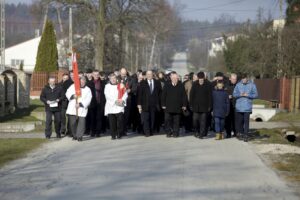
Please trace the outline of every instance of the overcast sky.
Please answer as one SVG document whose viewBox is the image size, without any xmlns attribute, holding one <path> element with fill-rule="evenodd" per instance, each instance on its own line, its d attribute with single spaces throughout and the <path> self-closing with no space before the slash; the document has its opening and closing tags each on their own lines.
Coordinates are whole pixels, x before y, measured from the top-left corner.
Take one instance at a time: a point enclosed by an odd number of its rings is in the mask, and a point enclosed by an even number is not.
<svg viewBox="0 0 300 200">
<path fill-rule="evenodd" d="M 182 15 L 185 19 L 202 20 L 207 20 L 211 21 L 218 17 L 223 13 L 226 13 L 234 16 L 237 21 L 245 21 L 248 19 L 254 20 L 256 17 L 258 8 L 260 7 L 264 8 L 266 16 L 270 10 L 273 18 L 279 18 L 280 14 L 279 4 L 279 0 L 168 0 L 172 3 L 179 1 L 187 7 L 182 11 Z M 6 0 L 7 3 L 18 3 L 20 2 L 31 3 L 31 0 Z M 284 4 L 284 9 L 286 7 Z"/>
</svg>

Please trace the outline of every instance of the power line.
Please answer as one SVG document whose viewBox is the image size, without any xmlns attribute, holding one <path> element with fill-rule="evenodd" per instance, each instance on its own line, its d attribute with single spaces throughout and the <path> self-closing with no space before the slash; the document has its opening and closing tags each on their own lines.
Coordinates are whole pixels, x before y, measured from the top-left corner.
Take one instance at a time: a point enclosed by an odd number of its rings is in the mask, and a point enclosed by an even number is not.
<svg viewBox="0 0 300 200">
<path fill-rule="evenodd" d="M 228 5 L 237 4 L 245 1 L 247 0 L 234 0 L 236 1 L 232 1 L 224 4 L 219 4 L 207 7 L 201 8 L 192 9 L 183 11 L 181 12 L 188 12 L 199 11 L 206 10 L 214 8 L 228 6 Z"/>
</svg>

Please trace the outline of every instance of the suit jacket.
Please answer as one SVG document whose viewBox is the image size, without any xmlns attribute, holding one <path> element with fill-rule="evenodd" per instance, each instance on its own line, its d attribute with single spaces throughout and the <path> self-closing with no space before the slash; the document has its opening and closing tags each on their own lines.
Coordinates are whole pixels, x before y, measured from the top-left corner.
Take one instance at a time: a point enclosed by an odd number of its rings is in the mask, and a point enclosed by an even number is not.
<svg viewBox="0 0 300 200">
<path fill-rule="evenodd" d="M 156 109 L 156 111 L 159 111 L 161 109 L 160 104 L 160 98 L 162 90 L 160 82 L 154 79 L 153 80 L 154 86 L 152 94 L 151 95 L 150 87 L 148 81 L 149 80 L 143 80 L 140 84 L 138 94 L 138 105 L 141 105 L 142 107 L 142 111 L 145 112 L 149 112 L 150 108 L 152 109 Z"/>
</svg>

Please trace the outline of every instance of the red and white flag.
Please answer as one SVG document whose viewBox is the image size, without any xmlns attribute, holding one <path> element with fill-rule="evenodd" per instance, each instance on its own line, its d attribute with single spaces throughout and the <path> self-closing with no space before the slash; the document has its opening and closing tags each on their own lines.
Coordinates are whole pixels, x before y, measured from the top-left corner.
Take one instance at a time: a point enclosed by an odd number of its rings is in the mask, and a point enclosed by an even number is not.
<svg viewBox="0 0 300 200">
<path fill-rule="evenodd" d="M 75 93 L 77 97 L 80 97 L 81 95 L 80 82 L 79 78 L 78 65 L 77 60 L 76 53 L 73 53 L 72 56 L 72 66 L 74 77 Z"/>
</svg>

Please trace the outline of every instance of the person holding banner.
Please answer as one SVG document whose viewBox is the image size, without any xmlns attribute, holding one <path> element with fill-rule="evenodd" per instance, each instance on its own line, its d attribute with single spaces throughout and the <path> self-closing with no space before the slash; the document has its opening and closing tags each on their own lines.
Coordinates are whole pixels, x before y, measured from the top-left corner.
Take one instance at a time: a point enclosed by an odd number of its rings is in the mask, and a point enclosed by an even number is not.
<svg viewBox="0 0 300 200">
<path fill-rule="evenodd" d="M 82 141 L 83 133 L 84 135 L 86 126 L 85 128 L 86 119 L 85 119 L 87 115 L 89 105 L 90 105 L 92 98 L 92 94 L 90 88 L 86 86 L 86 81 L 87 83 L 86 77 L 82 76 L 80 78 L 80 86 L 79 91 L 76 87 L 76 83 L 72 84 L 68 90 L 67 89 L 66 96 L 69 101 L 67 112 L 68 116 L 69 114 L 71 132 L 72 132 L 74 141 L 75 140 Z M 76 82 L 75 77 L 74 80 Z"/>
<path fill-rule="evenodd" d="M 124 133 L 124 107 L 126 106 L 126 102 L 128 95 L 124 83 L 118 83 L 117 81 L 117 77 L 115 74 L 111 74 L 109 77 L 110 82 L 105 86 L 104 92 L 106 100 L 105 109 L 105 116 L 108 116 L 110 127 L 110 129 L 112 140 L 115 140 L 116 138 L 121 139 Z"/>
</svg>

